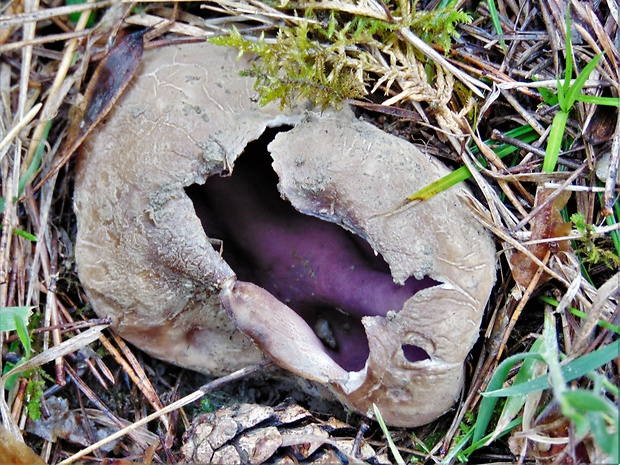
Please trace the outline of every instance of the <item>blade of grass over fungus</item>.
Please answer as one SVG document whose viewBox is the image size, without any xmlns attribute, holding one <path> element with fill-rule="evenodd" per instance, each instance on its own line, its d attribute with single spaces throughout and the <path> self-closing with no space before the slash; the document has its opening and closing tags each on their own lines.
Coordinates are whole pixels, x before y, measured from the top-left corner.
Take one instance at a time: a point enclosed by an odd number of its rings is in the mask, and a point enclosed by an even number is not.
<svg viewBox="0 0 620 465">
<path fill-rule="evenodd" d="M 382 431 L 388 442 L 389 447 L 398 465 L 405 465 L 405 462 L 397 448 L 395 444 L 379 410 L 373 402 L 373 411 L 377 421 L 380 426 Z"/>
<path fill-rule="evenodd" d="M 471 177 L 471 173 L 466 166 L 462 166 L 449 174 L 426 186 L 407 198 L 408 202 L 419 200 L 426 200 L 443 191 Z M 506 136 L 518 139 L 525 143 L 531 143 L 539 137 L 530 125 L 526 125 L 507 132 Z M 509 144 L 503 144 L 493 149 L 500 159 L 515 152 L 518 148 Z M 487 167 L 487 162 L 483 157 L 479 157 L 478 160 L 481 165 Z M 474 154 L 479 152 L 478 147 L 472 147 L 471 150 Z M 485 141 L 486 145 L 491 146 L 493 143 L 490 139 Z"/>
</svg>

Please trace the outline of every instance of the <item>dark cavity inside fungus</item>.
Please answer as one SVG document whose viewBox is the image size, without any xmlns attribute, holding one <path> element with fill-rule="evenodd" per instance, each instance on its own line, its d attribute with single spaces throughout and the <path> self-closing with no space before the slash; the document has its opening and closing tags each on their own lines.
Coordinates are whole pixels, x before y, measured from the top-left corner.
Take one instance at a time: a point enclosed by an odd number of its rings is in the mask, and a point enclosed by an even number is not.
<svg viewBox="0 0 620 465">
<path fill-rule="evenodd" d="M 279 130 L 272 129 L 250 144 L 235 163 L 232 176 L 211 176 L 204 185 L 191 185 L 187 190 L 208 237 L 223 240 L 223 257 L 242 281 L 249 281 L 262 287 L 302 316 L 324 344 L 325 349 L 338 364 L 348 371 L 358 371 L 363 369 L 369 353 L 368 343 L 361 320 L 362 316 L 373 315 L 385 316 L 389 311 L 400 311 L 406 301 L 418 291 L 439 284 L 430 278 L 419 280 L 410 277 L 402 286 L 394 283 L 388 266 L 381 256 L 376 255 L 366 241 L 335 224 L 299 212 L 280 196 L 277 188 L 278 178 L 271 165 L 272 161 L 266 147 Z M 428 354 L 423 349 L 405 343 L 402 347 L 405 357 L 411 362 L 429 359 Z"/>
</svg>

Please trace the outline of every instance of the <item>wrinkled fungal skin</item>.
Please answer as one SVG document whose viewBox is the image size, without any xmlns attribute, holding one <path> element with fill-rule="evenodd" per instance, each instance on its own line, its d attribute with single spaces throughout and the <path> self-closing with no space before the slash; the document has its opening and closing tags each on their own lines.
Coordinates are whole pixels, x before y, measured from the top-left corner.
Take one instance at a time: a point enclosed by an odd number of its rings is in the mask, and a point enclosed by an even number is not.
<svg viewBox="0 0 620 465">
<path fill-rule="evenodd" d="M 76 257 L 81 281 L 97 314 L 111 317 L 116 332 L 151 355 L 179 365 L 215 375 L 225 374 L 267 357 L 288 371 L 321 384 L 347 406 L 371 417 L 374 402 L 389 425 L 414 426 L 432 421 L 451 407 L 462 388 L 464 360 L 478 336 L 482 314 L 495 279 L 494 248 L 490 238 L 461 205 L 457 195 L 466 189 L 459 185 L 422 203 L 395 211 L 408 195 L 449 172 L 443 165 L 413 145 L 354 118 L 349 109 L 321 114 L 299 108 L 283 114 L 277 106 L 257 107 L 251 80 L 239 77 L 237 72 L 250 66 L 248 57 L 235 62 L 236 52 L 201 43 L 146 52 L 139 73 L 101 129 L 95 131 L 81 151 L 76 182 L 75 206 L 78 218 Z M 278 133 L 268 147 L 279 182 L 280 195 L 308 217 L 266 227 L 271 214 L 250 195 L 235 200 L 229 190 L 218 192 L 217 175 L 228 175 L 248 144 L 270 127 L 293 126 L 289 131 Z M 363 369 L 345 370 L 346 360 L 336 358 L 306 324 L 312 318 L 292 308 L 309 300 L 340 308 L 360 320 L 366 333 L 369 355 Z M 241 281 L 221 255 L 217 237 L 208 237 L 202 226 L 200 206 L 187 195 L 189 186 L 204 184 L 205 195 L 228 199 L 207 211 L 213 221 L 228 215 L 227 206 L 248 204 L 249 216 L 241 207 L 227 224 L 247 224 L 223 242 L 235 240 L 265 269 L 254 282 Z M 345 229 L 365 240 L 388 263 L 390 275 L 378 269 L 343 236 Z M 305 276 L 295 276 L 290 260 L 277 246 L 300 251 L 313 272 Z M 283 266 L 269 276 L 272 263 Z M 316 227 L 315 217 L 329 222 Z M 346 341 L 347 350 L 357 342 Z"/>
</svg>

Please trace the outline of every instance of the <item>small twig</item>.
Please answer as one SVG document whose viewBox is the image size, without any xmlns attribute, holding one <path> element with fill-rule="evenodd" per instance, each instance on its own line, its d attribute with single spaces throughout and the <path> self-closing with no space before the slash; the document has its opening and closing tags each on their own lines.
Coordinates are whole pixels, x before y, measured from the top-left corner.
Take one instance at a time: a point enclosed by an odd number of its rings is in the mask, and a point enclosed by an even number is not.
<svg viewBox="0 0 620 465">
<path fill-rule="evenodd" d="M 535 216 L 551 202 L 569 185 L 584 171 L 587 166 L 588 165 L 584 163 L 580 168 L 574 171 L 564 183 L 562 183 L 561 187 L 554 192 L 546 198 L 544 202 L 539 205 L 531 210 L 529 214 L 525 217 L 515 226 L 511 228 L 513 232 L 518 230 L 524 227 Z"/>
<path fill-rule="evenodd" d="M 246 377 L 263 369 L 272 363 L 266 360 L 258 364 L 243 368 L 234 372 L 229 375 L 219 378 L 203 386 L 198 390 L 176 401 L 159 411 L 149 415 L 134 423 L 86 448 L 59 463 L 58 465 L 68 465 L 108 443 L 117 439 L 161 416 L 173 411 L 198 400 L 209 392 L 215 390 L 232 381 Z"/>
<path fill-rule="evenodd" d="M 14 50 L 21 50 L 22 48 L 27 46 L 42 45 L 54 42 L 60 42 L 72 39 L 81 38 L 87 36 L 90 32 L 90 30 L 84 30 L 80 31 L 75 31 L 56 34 L 46 35 L 45 36 L 28 40 L 17 41 L 0 46 L 0 54 L 7 53 Z"/>
<path fill-rule="evenodd" d="M 618 293 L 620 290 L 620 273 L 616 273 L 604 284 L 600 287 L 590 309 L 588 309 L 588 316 L 571 350 L 571 356 L 575 357 L 581 354 L 588 344 L 592 331 L 597 327 L 597 323 L 600 318 L 609 299 L 614 296 L 619 297 Z"/>
<path fill-rule="evenodd" d="M 539 135 L 543 136 L 545 133 L 545 128 L 533 117 L 529 111 L 528 111 L 519 103 L 517 99 L 510 94 L 510 92 L 502 91 L 503 96 L 517 112 L 517 113 L 523 117 L 526 121 Z"/>
<path fill-rule="evenodd" d="M 492 90 L 487 85 L 463 72 L 454 66 L 430 46 L 420 39 L 408 29 L 402 27 L 399 31 L 403 38 L 431 59 L 453 74 L 475 94 L 482 98 L 484 96 L 480 90 L 481 89 L 488 91 Z"/>
<path fill-rule="evenodd" d="M 115 415 L 108 407 L 68 364 L 65 370 L 77 388 L 86 395 L 86 396 L 97 408 L 103 414 L 118 428 L 123 428 L 124 424 L 122 420 Z M 130 433 L 131 439 L 146 451 L 148 444 L 139 438 L 136 434 Z"/>
<path fill-rule="evenodd" d="M 517 322 L 522 312 L 538 285 L 540 278 L 545 272 L 543 267 L 539 266 L 531 281 L 525 291 L 513 313 L 511 316 L 502 338 L 500 345 L 496 354 L 496 361 L 498 364 L 509 337 Z M 547 265 L 552 251 L 548 249 L 546 254 L 542 261 L 543 265 Z"/>
</svg>

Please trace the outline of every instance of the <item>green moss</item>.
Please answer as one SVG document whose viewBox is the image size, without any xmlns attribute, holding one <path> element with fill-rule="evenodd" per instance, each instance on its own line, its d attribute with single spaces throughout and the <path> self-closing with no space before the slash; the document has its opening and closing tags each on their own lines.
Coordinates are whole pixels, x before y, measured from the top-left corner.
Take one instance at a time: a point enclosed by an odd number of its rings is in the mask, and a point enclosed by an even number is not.
<svg viewBox="0 0 620 465">
<path fill-rule="evenodd" d="M 28 413 L 30 419 L 34 420 L 38 420 L 41 416 L 41 399 L 44 393 L 43 388 L 45 385 L 45 381 L 36 381 L 33 379 L 31 379 L 28 384 L 26 389 L 27 403 L 26 405 Z"/>
<path fill-rule="evenodd" d="M 215 44 L 238 48 L 241 53 L 253 53 L 259 57 L 252 68 L 244 73 L 256 78 L 256 87 L 262 105 L 278 99 L 282 106 L 288 106 L 298 99 L 308 100 L 323 108 L 330 106 L 341 107 L 343 100 L 359 98 L 367 94 L 372 77 L 381 79 L 390 74 L 387 87 L 399 78 L 412 80 L 407 71 L 425 58 L 413 46 L 401 40 L 398 34 L 399 29 L 410 28 L 425 41 L 438 45 L 447 50 L 458 35 L 456 28 L 459 23 L 468 22 L 472 19 L 466 13 L 456 10 L 452 4 L 430 11 L 416 11 L 416 5 L 407 0 L 387 1 L 388 13 L 365 9 L 356 2 L 349 0 L 306 1 L 295 2 L 270 2 L 272 6 L 295 18 L 295 26 L 279 26 L 275 35 L 268 38 L 245 35 L 233 27 L 229 35 L 210 39 Z"/>
<path fill-rule="evenodd" d="M 612 270 L 620 268 L 620 258 L 610 250 L 600 247 L 596 245 L 592 236 L 594 229 L 592 225 L 586 223 L 584 215 L 575 212 L 570 218 L 576 229 L 584 236 L 576 242 L 576 251 L 580 257 L 584 266 L 591 265 L 596 265 L 602 263 Z"/>
</svg>

